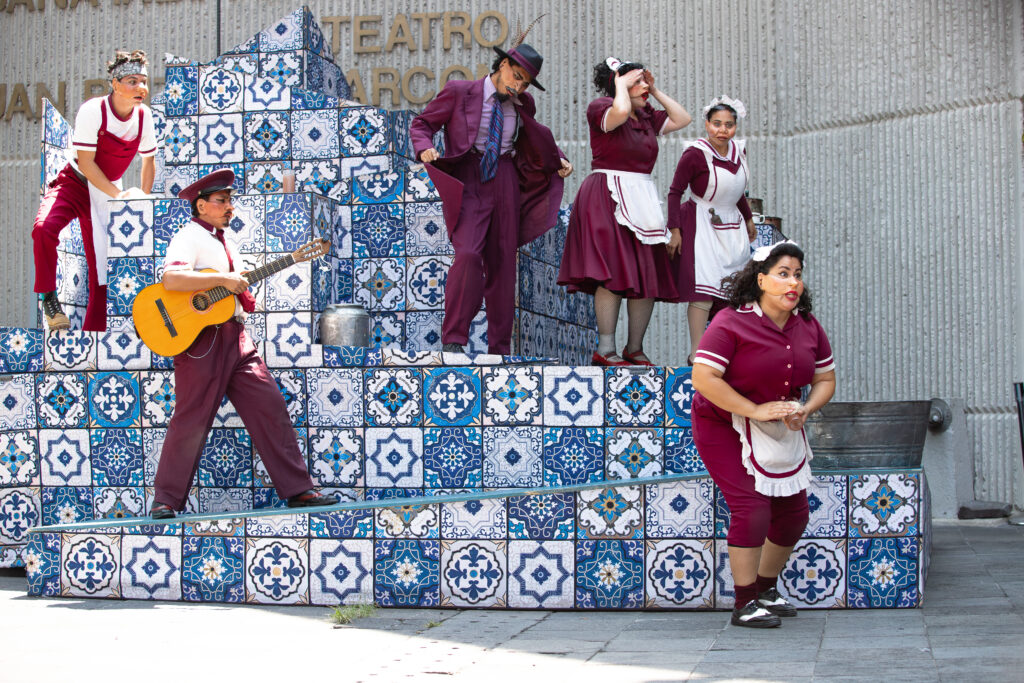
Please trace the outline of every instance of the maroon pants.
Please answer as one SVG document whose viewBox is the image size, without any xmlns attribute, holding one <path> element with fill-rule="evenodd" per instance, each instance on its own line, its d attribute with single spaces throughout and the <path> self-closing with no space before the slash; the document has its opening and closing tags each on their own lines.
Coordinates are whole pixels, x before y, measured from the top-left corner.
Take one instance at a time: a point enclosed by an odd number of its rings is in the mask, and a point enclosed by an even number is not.
<svg viewBox="0 0 1024 683">
<path fill-rule="evenodd" d="M 740 547 L 761 547 L 766 539 L 777 545 L 785 547 L 792 546 L 800 539 L 809 519 L 809 507 L 805 490 L 787 497 L 772 497 L 756 492 L 753 478 L 742 465 L 740 438 L 730 424 L 694 411 L 692 415 L 694 440 L 702 460 L 715 483 L 722 492 L 730 512 L 730 524 L 727 539 L 729 545 Z"/>
<path fill-rule="evenodd" d="M 495 177 L 486 183 L 480 183 L 479 155 L 470 153 L 453 173 L 464 185 L 461 209 L 456 227 L 448 232 L 456 254 L 448 273 L 445 292 L 445 315 L 442 327 L 442 343 L 468 343 L 471 322 L 480 309 L 482 302 L 486 302 L 487 330 L 489 353 L 510 354 L 514 313 L 517 266 L 516 260 L 520 209 L 518 175 L 512 159 L 507 155 L 500 158 Z"/>
<path fill-rule="evenodd" d="M 226 394 L 251 435 L 253 446 L 261 458 L 282 500 L 313 488 L 313 484 L 300 451 L 283 396 L 241 323 L 232 320 L 219 326 L 206 328 L 189 349 L 174 358 L 175 386 L 175 407 L 163 445 L 155 480 L 155 501 L 182 511 L 199 464 L 202 451 L 222 398 Z"/>
<path fill-rule="evenodd" d="M 69 166 L 65 166 L 49 187 L 42 200 L 33 226 L 34 258 L 36 273 L 34 292 L 44 293 L 56 290 L 57 249 L 60 232 L 75 218 L 79 220 L 88 268 L 88 303 L 82 329 L 89 331 L 106 331 L 107 287 L 99 284 L 94 248 L 89 193 L 85 182 L 79 178 Z"/>
</svg>

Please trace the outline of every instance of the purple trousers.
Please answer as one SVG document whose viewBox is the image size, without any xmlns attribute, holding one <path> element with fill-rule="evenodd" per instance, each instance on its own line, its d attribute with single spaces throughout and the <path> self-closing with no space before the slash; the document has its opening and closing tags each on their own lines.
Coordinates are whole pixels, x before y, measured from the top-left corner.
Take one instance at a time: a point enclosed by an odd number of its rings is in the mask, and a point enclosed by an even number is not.
<svg viewBox="0 0 1024 683">
<path fill-rule="evenodd" d="M 445 291 L 445 315 L 442 327 L 442 342 L 465 345 L 468 341 L 471 323 L 481 306 L 486 301 L 487 333 L 489 353 L 510 354 L 517 278 L 517 250 L 520 208 L 518 175 L 512 158 L 508 155 L 500 157 L 495 177 L 485 183 L 480 182 L 480 155 L 470 152 L 452 174 L 465 184 L 458 224 L 448 233 L 456 253 L 448 273 Z"/>
<path fill-rule="evenodd" d="M 155 479 L 155 501 L 182 511 L 200 462 L 200 457 L 223 396 L 227 395 L 250 434 L 253 445 L 263 462 L 282 501 L 314 487 L 299 448 L 283 396 L 241 323 L 231 320 L 219 326 L 206 328 L 187 351 L 174 358 L 175 390 L 175 407 L 164 441 Z"/>
</svg>

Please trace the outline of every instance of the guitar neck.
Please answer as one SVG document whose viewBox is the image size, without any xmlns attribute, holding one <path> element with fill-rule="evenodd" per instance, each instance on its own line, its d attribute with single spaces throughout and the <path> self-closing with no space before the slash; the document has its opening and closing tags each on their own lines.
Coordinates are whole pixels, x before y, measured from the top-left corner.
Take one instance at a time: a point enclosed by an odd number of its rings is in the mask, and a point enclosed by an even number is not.
<svg viewBox="0 0 1024 683">
<path fill-rule="evenodd" d="M 295 264 L 295 258 L 290 254 L 285 256 L 270 263 L 243 274 L 245 278 L 251 285 L 262 280 Z M 213 301 L 218 301 L 231 295 L 231 292 L 222 286 L 218 286 L 207 291 Z"/>
</svg>

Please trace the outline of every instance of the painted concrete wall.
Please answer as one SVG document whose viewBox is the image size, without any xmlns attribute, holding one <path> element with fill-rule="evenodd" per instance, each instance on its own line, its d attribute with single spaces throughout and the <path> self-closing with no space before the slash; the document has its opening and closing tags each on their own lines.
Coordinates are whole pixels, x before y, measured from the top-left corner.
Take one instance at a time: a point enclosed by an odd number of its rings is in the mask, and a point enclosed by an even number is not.
<svg viewBox="0 0 1024 683">
<path fill-rule="evenodd" d="M 489 11 L 500 12 L 514 28 L 548 12 L 528 38 L 547 58 L 540 78 L 548 92 L 537 94 L 540 120 L 548 122 L 579 170 L 568 186 L 568 201 L 590 166 L 583 108 L 595 95 L 589 69 L 609 54 L 643 60 L 653 68 L 659 86 L 697 114 L 710 97 L 723 92 L 742 98 L 751 112 L 739 134 L 747 139 L 753 180 L 749 193 L 765 198 L 767 213 L 784 217 L 784 231 L 808 249 L 808 280 L 816 296 L 816 311 L 835 343 L 841 400 L 917 399 L 938 396 L 964 399 L 976 497 L 1024 503 L 1024 479 L 1010 383 L 1024 370 L 1022 296 L 1024 179 L 1022 175 L 1023 14 L 1021 1 L 887 0 L 869 3 L 770 0 L 503 2 L 329 0 L 309 3 L 330 39 L 337 30 L 337 62 L 371 84 L 374 69 L 394 68 L 399 77 L 420 66 L 438 75 L 448 66 L 489 64 L 494 53 L 471 38 L 444 48 L 444 12 L 466 12 L 471 23 Z M 65 113 L 72 117 L 83 99 L 83 80 L 100 77 L 114 47 L 141 47 L 158 58 L 165 52 L 206 60 L 217 54 L 217 0 L 0 0 L 0 83 L 7 84 L 0 142 L 0 322 L 29 325 L 34 318 L 29 227 L 36 208 L 39 123 L 10 107 L 14 84 L 25 83 L 31 100 L 40 81 L 55 95 L 66 81 Z M 296 7 L 286 0 L 221 0 L 221 47 L 226 50 Z M 687 354 L 684 308 L 661 305 L 656 311 L 646 348 L 659 363 L 682 364 Z M 664 141 L 655 179 L 665 192 L 685 139 L 703 133 L 698 123 Z M 386 44 L 399 15 L 408 20 L 415 47 Z M 370 31 L 358 49 L 353 42 L 354 16 L 382 16 L 361 25 Z M 430 22 L 428 49 L 415 12 L 442 15 Z M 484 19 L 479 32 L 483 42 L 495 39 L 499 22 Z M 418 97 L 430 89 L 425 76 L 413 76 L 408 90 Z M 385 95 L 381 104 L 409 106 Z"/>
</svg>

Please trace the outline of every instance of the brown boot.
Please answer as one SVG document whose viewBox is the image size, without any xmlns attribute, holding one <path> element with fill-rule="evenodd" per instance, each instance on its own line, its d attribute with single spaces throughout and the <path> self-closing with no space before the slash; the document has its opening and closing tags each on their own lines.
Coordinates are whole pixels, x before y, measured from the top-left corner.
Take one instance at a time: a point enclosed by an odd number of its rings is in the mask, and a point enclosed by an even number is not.
<svg viewBox="0 0 1024 683">
<path fill-rule="evenodd" d="M 69 319 L 62 309 L 55 292 L 50 292 L 43 295 L 42 300 L 44 316 L 49 330 L 54 331 L 69 329 L 71 327 Z"/>
</svg>

